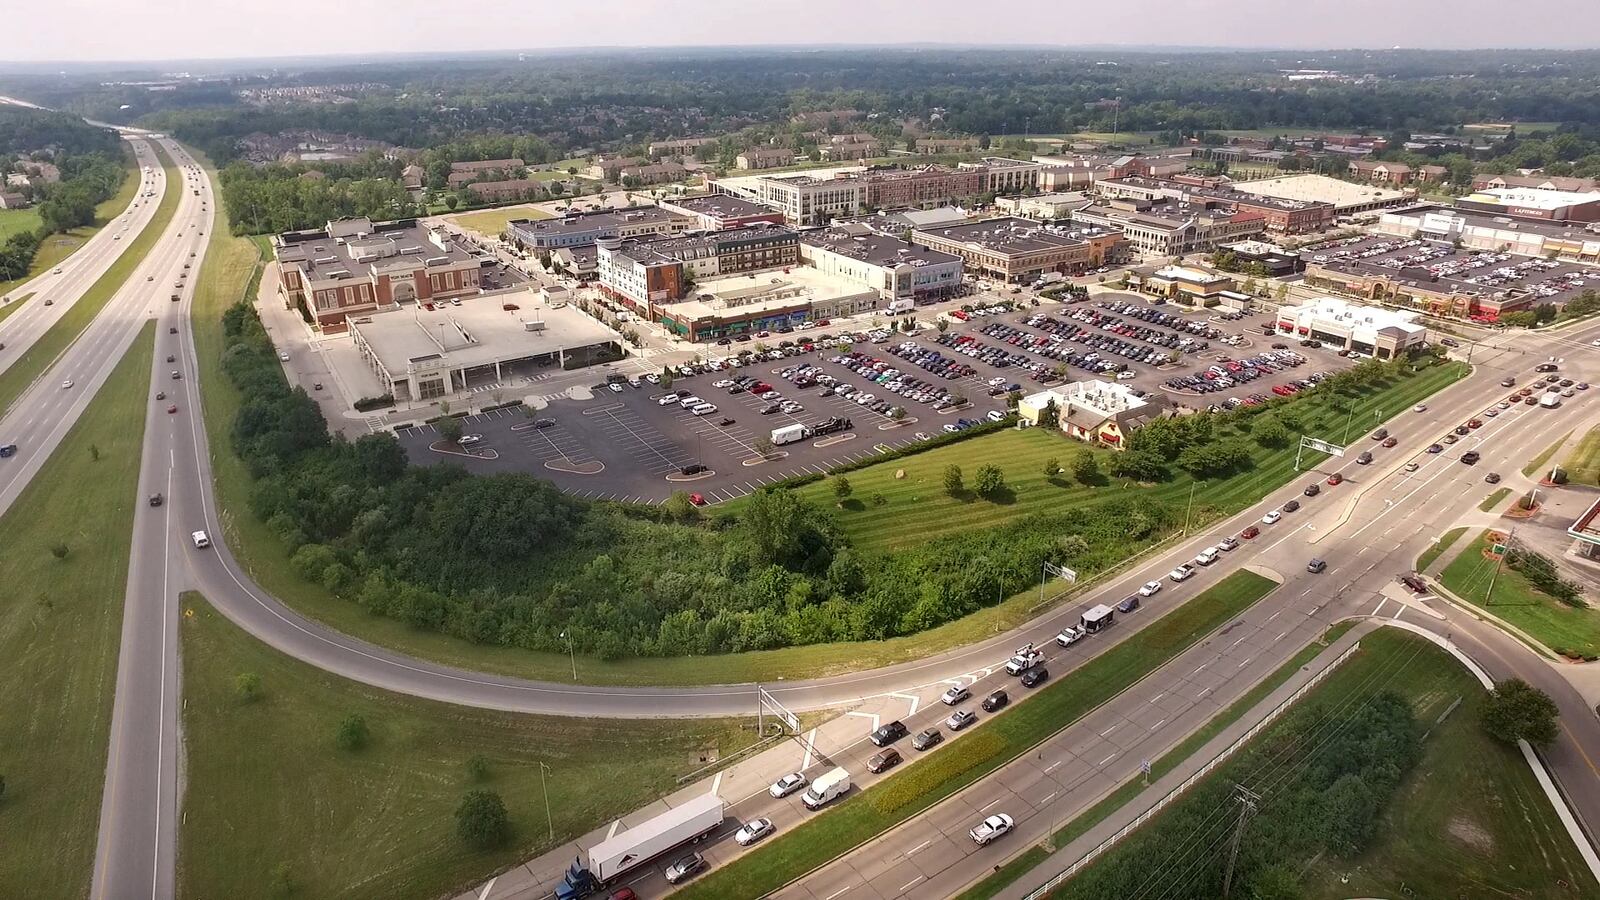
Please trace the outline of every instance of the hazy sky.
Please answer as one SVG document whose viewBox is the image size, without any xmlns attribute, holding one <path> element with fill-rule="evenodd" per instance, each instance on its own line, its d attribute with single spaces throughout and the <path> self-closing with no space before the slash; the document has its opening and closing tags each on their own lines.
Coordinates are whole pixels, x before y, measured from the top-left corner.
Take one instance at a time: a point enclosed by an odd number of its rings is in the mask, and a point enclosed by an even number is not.
<svg viewBox="0 0 1600 900">
<path fill-rule="evenodd" d="M 619 0 L 476 2 L 438 0 L 47 0 L 3 18 L 7 60 L 145 60 L 258 57 L 316 54 L 531 49 L 547 46 L 631 46 L 937 42 L 975 44 L 1101 44 L 1326 48 L 1343 47 L 1600 47 L 1600 17 L 1591 0 L 1054 0 L 906 0 Z"/>
</svg>

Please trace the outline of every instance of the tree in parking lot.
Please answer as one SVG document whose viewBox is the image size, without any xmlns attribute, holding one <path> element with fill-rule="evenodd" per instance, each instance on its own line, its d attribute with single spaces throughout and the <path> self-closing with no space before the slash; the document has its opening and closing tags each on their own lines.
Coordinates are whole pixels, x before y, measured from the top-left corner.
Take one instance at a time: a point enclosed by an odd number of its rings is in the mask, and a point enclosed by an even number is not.
<svg viewBox="0 0 1600 900">
<path fill-rule="evenodd" d="M 964 488 L 963 474 L 959 465 L 951 464 L 944 468 L 942 478 L 944 490 L 949 495 L 953 497 L 963 492 Z"/>
<path fill-rule="evenodd" d="M 1506 743 L 1515 744 L 1518 739 L 1524 739 L 1535 745 L 1547 745 L 1557 736 L 1557 707 L 1548 694 L 1520 679 L 1512 678 L 1498 682 L 1480 710 L 1482 724 L 1490 735 Z"/>
<path fill-rule="evenodd" d="M 755 438 L 754 447 L 757 453 L 764 458 L 770 457 L 774 451 L 775 447 L 771 440 L 764 436 Z"/>
<path fill-rule="evenodd" d="M 460 419 L 453 417 L 447 417 L 439 422 L 437 426 L 439 433 L 444 440 L 452 444 L 458 444 L 463 435 L 463 426 Z"/>
<path fill-rule="evenodd" d="M 943 333 L 947 331 L 950 325 L 948 319 L 943 318 L 939 318 L 936 323 L 936 327 L 939 332 Z"/>
<path fill-rule="evenodd" d="M 1021 390 L 1013 390 L 1008 392 L 1007 397 L 1007 408 L 1015 412 L 1023 396 Z"/>
<path fill-rule="evenodd" d="M 977 469 L 975 483 L 976 493 L 986 498 L 993 499 L 1005 492 L 1006 486 L 1003 471 L 996 464 L 984 464 Z"/>
<path fill-rule="evenodd" d="M 851 495 L 853 488 L 847 477 L 840 475 L 833 477 L 833 491 L 837 504 L 842 505 Z"/>
<path fill-rule="evenodd" d="M 670 390 L 675 380 L 674 373 L 669 369 L 664 369 L 660 377 L 660 385 L 663 389 Z"/>
<path fill-rule="evenodd" d="M 479 849 L 491 849 L 502 844 L 509 835 L 510 829 L 509 818 L 502 798 L 494 791 L 480 789 L 468 792 L 463 798 L 455 813 L 458 837 L 473 847 Z"/>
</svg>

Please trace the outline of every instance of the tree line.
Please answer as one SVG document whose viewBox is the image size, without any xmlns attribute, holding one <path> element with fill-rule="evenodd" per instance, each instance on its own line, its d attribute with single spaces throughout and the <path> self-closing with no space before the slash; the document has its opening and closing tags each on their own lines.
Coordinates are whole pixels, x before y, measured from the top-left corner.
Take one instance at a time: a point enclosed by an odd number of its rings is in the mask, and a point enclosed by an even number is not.
<svg viewBox="0 0 1600 900">
<path fill-rule="evenodd" d="M 398 181 L 400 164 L 373 153 L 349 164 L 274 164 L 258 167 L 238 162 L 225 167 L 220 175 L 224 201 L 232 212 L 233 234 L 277 233 L 320 227 L 330 220 L 361 215 L 380 221 L 420 215 L 426 212 Z"/>
</svg>

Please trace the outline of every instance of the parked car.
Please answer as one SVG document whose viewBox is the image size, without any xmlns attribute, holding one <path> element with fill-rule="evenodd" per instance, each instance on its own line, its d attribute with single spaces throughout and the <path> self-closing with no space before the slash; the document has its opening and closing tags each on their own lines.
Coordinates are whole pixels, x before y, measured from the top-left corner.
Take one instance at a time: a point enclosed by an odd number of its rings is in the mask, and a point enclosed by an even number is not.
<svg viewBox="0 0 1600 900">
<path fill-rule="evenodd" d="M 970 698 L 971 694 L 969 689 L 964 686 L 956 686 L 948 689 L 941 697 L 941 702 L 947 705 L 953 706 Z"/>
</svg>

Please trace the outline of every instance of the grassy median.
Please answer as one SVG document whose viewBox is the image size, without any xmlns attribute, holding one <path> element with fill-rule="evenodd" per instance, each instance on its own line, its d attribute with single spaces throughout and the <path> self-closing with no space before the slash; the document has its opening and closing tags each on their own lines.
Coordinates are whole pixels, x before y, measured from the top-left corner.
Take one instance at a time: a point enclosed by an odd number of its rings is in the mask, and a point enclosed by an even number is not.
<svg viewBox="0 0 1600 900">
<path fill-rule="evenodd" d="M 382 691 L 317 669 L 263 645 L 219 614 L 199 594 L 185 594 L 182 632 L 186 782 L 178 873 L 181 897 L 258 897 L 289 887 L 286 896 L 328 898 L 438 897 L 469 886 L 489 873 L 550 849 L 556 841 L 568 841 L 676 788 L 676 777 L 700 768 L 708 751 L 724 757 L 754 742 L 754 719 L 613 721 L 531 716 L 465 708 Z M 474 851 L 455 836 L 454 810 L 467 790 L 488 789 L 502 795 L 510 815 L 513 837 L 498 850 Z M 365 720 L 371 735 L 359 750 L 340 750 L 334 739 L 341 721 L 354 714 Z M 237 682 L 243 672 L 259 678 L 260 692 L 253 700 L 241 695 Z M 546 763 L 551 818 L 548 824 L 539 763 Z M 473 773 L 472 758 L 484 759 L 482 777 Z"/>
<path fill-rule="evenodd" d="M 128 209 L 139 190 L 142 180 L 139 164 L 131 149 L 125 146 L 124 153 L 125 174 L 123 183 L 115 195 L 97 206 L 94 224 L 51 235 L 42 242 L 31 263 L 27 276 L 11 281 L 0 280 L 0 296 L 26 281 L 58 265 L 81 247 L 98 232 Z M 29 227 L 38 226 L 36 210 L 25 210 L 16 212 L 32 214 L 34 220 Z M 6 230 L 0 225 L 0 232 Z"/>
<path fill-rule="evenodd" d="M 1453 594 L 1516 627 L 1559 654 L 1579 658 L 1593 659 L 1600 655 L 1600 609 L 1570 606 L 1543 592 L 1520 573 L 1485 556 L 1487 532 L 1478 532 L 1442 571 L 1440 581 Z"/>
<path fill-rule="evenodd" d="M 832 810 L 816 815 L 734 862 L 714 870 L 679 893 L 686 900 L 736 900 L 765 895 L 910 818 L 1011 761 L 1144 677 L 1254 604 L 1277 586 L 1272 580 L 1242 569 L 1228 576 L 1121 643 L 1039 691 L 1007 713 L 995 717 L 929 760 L 910 766 L 869 789 L 848 798 Z"/>
<path fill-rule="evenodd" d="M 73 428 L 0 521 L 5 546 L 0 559 L 0 707 L 0 776 L 6 780 L 0 807 L 0 897 L 83 897 L 90 887 L 105 770 L 125 592 L 152 360 L 154 325 L 147 325 Z"/>
<path fill-rule="evenodd" d="M 168 185 L 154 216 L 134 239 L 127 241 L 122 253 L 110 267 L 56 323 L 42 335 L 8 368 L 0 376 L 0 412 L 9 409 L 19 396 L 59 358 L 60 354 L 70 347 L 123 285 L 164 233 L 176 210 L 181 190 L 181 177 L 158 145 L 152 145 L 163 162 Z"/>
</svg>

